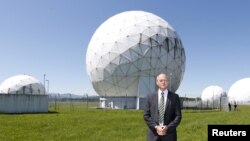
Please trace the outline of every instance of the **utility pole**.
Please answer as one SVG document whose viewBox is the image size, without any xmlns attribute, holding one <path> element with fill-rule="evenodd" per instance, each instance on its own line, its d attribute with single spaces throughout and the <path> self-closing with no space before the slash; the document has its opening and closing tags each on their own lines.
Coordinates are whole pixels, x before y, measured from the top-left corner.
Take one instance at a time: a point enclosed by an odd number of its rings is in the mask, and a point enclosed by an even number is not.
<svg viewBox="0 0 250 141">
<path fill-rule="evenodd" d="M 49 80 L 45 80 L 47 81 L 47 94 L 49 94 Z"/>
<path fill-rule="evenodd" d="M 46 94 L 46 87 L 45 83 L 46 79 L 46 74 L 44 74 L 44 86 L 45 90 L 44 94 Z"/>
</svg>

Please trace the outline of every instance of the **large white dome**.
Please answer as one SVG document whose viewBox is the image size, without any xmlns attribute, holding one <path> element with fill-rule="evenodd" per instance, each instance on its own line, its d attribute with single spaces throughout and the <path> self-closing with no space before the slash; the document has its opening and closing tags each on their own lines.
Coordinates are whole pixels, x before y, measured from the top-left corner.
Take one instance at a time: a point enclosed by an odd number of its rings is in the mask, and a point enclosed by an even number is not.
<svg viewBox="0 0 250 141">
<path fill-rule="evenodd" d="M 229 101 L 232 102 L 237 101 L 235 102 L 242 103 L 250 103 L 250 78 L 245 78 L 241 79 L 235 82 L 230 88 L 228 93 Z"/>
<path fill-rule="evenodd" d="M 201 100 L 204 101 L 214 101 L 220 99 L 221 96 L 225 96 L 226 94 L 224 90 L 219 86 L 213 85 L 207 87 L 202 91 Z"/>
<path fill-rule="evenodd" d="M 184 74 L 185 66 L 185 52 L 181 40 L 171 25 L 161 18 L 151 13 L 140 11 L 127 11 L 115 15 L 107 20 L 96 30 L 89 44 L 86 56 L 87 72 L 95 90 L 101 96 L 135 96 L 144 97 L 155 90 L 155 76 L 161 72 L 167 72 L 171 74 L 170 83 L 170 90 L 175 91 L 178 89 Z"/>
<path fill-rule="evenodd" d="M 0 86 L 0 93 L 3 94 L 45 94 L 45 88 L 41 82 L 40 82 L 35 78 L 31 76 L 27 75 L 18 75 L 11 77 L 2 82 L 2 84 Z"/>
</svg>

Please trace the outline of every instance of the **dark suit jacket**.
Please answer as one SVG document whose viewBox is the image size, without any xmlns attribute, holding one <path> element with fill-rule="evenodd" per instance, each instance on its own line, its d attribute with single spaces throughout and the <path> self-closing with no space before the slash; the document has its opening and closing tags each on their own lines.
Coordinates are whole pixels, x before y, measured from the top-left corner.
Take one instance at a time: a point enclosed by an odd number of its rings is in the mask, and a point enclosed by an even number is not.
<svg viewBox="0 0 250 141">
<path fill-rule="evenodd" d="M 167 125 L 168 127 L 167 134 L 166 136 L 160 138 L 166 138 L 166 141 L 176 141 L 177 139 L 176 129 L 180 122 L 182 117 L 182 113 L 181 112 L 179 96 L 176 94 L 172 92 L 168 91 L 167 103 L 166 104 L 164 118 L 164 125 Z M 156 92 L 147 96 L 144 112 L 144 119 L 148 127 L 147 138 L 148 141 L 156 141 L 159 136 L 158 135 L 155 128 L 156 125 L 159 125 L 159 119 L 158 100 L 158 93 Z"/>
</svg>

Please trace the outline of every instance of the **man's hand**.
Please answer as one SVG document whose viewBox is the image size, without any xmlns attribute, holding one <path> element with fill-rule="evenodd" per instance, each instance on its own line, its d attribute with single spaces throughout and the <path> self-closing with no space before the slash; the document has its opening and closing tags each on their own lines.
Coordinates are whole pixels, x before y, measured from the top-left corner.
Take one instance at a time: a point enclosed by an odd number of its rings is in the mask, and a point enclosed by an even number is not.
<svg viewBox="0 0 250 141">
<path fill-rule="evenodd" d="M 156 126 L 156 130 L 158 135 L 161 136 L 162 136 L 166 135 L 167 131 L 167 126 L 163 125 L 158 125 L 160 126 Z"/>
</svg>

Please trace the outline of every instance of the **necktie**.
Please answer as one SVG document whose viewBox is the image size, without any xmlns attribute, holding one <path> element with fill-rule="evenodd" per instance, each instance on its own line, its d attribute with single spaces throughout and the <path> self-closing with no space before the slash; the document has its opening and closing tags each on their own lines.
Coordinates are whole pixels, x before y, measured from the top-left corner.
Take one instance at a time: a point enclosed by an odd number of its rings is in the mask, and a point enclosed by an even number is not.
<svg viewBox="0 0 250 141">
<path fill-rule="evenodd" d="M 164 94 L 162 91 L 161 95 L 159 109 L 159 123 L 162 124 L 164 123 Z"/>
</svg>

